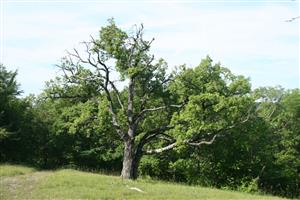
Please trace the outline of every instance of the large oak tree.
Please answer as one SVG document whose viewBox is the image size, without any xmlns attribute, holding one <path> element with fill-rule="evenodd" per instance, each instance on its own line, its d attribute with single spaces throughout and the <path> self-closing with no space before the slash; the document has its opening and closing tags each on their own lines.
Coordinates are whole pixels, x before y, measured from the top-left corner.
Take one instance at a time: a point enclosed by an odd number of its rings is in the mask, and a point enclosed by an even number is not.
<svg viewBox="0 0 300 200">
<path fill-rule="evenodd" d="M 84 50 L 74 49 L 63 58 L 59 66 L 63 73 L 61 85 L 49 92 L 52 98 L 81 98 L 99 101 L 99 104 L 104 104 L 109 112 L 111 122 L 116 133 L 123 142 L 124 146 L 123 159 L 123 166 L 121 174 L 122 178 L 136 178 L 139 161 L 144 153 L 160 153 L 184 145 L 198 146 L 212 144 L 216 138 L 225 134 L 231 129 L 240 125 L 249 119 L 251 108 L 251 100 L 249 96 L 250 88 L 248 80 L 240 76 L 233 76 L 229 70 L 217 64 L 213 65 L 209 57 L 203 60 L 201 64 L 194 69 L 187 69 L 183 67 L 176 73 L 170 75 L 166 74 L 167 64 L 163 59 L 154 59 L 149 50 L 154 39 L 149 41 L 144 39 L 143 25 L 137 26 L 129 33 L 118 28 L 113 20 L 109 20 L 109 24 L 101 29 L 98 38 L 93 38 L 88 42 L 83 42 Z"/>
</svg>

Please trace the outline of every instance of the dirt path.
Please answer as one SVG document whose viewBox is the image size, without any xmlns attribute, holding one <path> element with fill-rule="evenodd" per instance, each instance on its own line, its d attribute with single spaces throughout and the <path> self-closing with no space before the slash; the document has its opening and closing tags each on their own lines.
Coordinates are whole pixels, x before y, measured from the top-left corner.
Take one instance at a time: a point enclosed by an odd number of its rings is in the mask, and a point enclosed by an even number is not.
<svg viewBox="0 0 300 200">
<path fill-rule="evenodd" d="M 10 199 L 31 199 L 33 190 L 37 185 L 40 180 L 45 178 L 53 172 L 33 172 L 35 173 L 31 173 L 23 175 L 19 175 L 11 177 L 0 177 L 0 198 L 1 200 Z"/>
</svg>

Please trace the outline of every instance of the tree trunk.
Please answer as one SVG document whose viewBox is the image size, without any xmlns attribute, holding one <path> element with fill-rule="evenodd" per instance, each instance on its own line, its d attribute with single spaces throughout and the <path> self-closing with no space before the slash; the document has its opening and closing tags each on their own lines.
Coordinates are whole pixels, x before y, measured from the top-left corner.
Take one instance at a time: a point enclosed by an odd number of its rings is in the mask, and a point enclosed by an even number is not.
<svg viewBox="0 0 300 200">
<path fill-rule="evenodd" d="M 136 179 L 138 176 L 138 169 L 141 157 L 142 157 L 142 150 L 141 152 L 138 148 L 135 153 L 135 154 L 132 165 L 133 165 L 132 168 L 132 173 L 133 179 Z"/>
<path fill-rule="evenodd" d="M 135 150 L 134 142 L 133 140 L 129 140 L 124 143 L 125 145 L 124 149 L 123 164 L 121 175 L 122 178 L 127 179 L 136 179 L 138 176 L 138 168 L 140 160 L 142 156 L 142 150 L 138 144 L 137 150 L 136 148 Z"/>
<path fill-rule="evenodd" d="M 122 178 L 127 179 L 134 179 L 133 173 L 134 159 L 134 143 L 132 139 L 129 139 L 125 141 L 124 146 L 125 144 L 124 150 L 123 161 L 123 165 L 121 175 Z"/>
<path fill-rule="evenodd" d="M 134 154 L 135 154 L 134 150 L 134 146 L 135 128 L 133 118 L 133 106 L 134 86 L 134 82 L 132 78 L 129 79 L 128 96 L 128 103 L 127 114 L 129 126 L 128 132 L 124 140 L 124 146 L 123 161 L 123 165 L 121 175 L 122 178 L 129 179 L 134 179 L 133 172 L 133 168 L 134 164 L 133 163 L 135 159 L 134 158 Z"/>
</svg>

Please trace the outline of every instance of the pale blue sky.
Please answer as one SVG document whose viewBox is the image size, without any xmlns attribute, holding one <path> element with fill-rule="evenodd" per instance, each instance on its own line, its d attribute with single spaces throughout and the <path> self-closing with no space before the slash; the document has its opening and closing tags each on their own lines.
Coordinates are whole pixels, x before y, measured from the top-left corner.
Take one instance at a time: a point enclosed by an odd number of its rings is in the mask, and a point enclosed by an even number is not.
<svg viewBox="0 0 300 200">
<path fill-rule="evenodd" d="M 146 31 L 146 36 L 155 38 L 152 51 L 157 58 L 161 57 L 167 60 L 170 68 L 185 63 L 191 67 L 196 66 L 207 54 L 215 61 L 230 69 L 235 73 L 250 77 L 253 87 L 281 85 L 286 88 L 295 88 L 300 86 L 299 57 L 299 19 L 289 23 L 286 20 L 299 15 L 299 1 L 293 1 L 206 1 L 165 1 L 68 1 L 19 1 L 1 0 L 1 22 L 2 32 L 1 47 L 2 63 L 10 69 L 18 69 L 19 73 L 18 78 L 26 95 L 30 93 L 39 94 L 44 86 L 44 82 L 56 76 L 58 71 L 55 66 L 65 54 L 65 50 L 71 49 L 77 46 L 79 42 L 89 39 L 89 35 L 96 36 L 100 27 L 105 25 L 108 18 L 114 17 L 118 25 L 129 31 L 133 24 L 143 23 Z"/>
</svg>

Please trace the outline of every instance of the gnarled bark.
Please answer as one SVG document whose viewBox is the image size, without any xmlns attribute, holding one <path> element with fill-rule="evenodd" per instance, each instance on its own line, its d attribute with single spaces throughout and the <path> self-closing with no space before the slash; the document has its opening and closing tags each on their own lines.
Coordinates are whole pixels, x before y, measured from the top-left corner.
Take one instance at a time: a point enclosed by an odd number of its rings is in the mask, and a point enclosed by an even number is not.
<svg viewBox="0 0 300 200">
<path fill-rule="evenodd" d="M 133 170 L 134 154 L 134 141 L 132 139 L 128 139 L 124 144 L 123 162 L 122 172 L 121 173 L 121 177 L 125 179 L 133 179 Z"/>
</svg>

